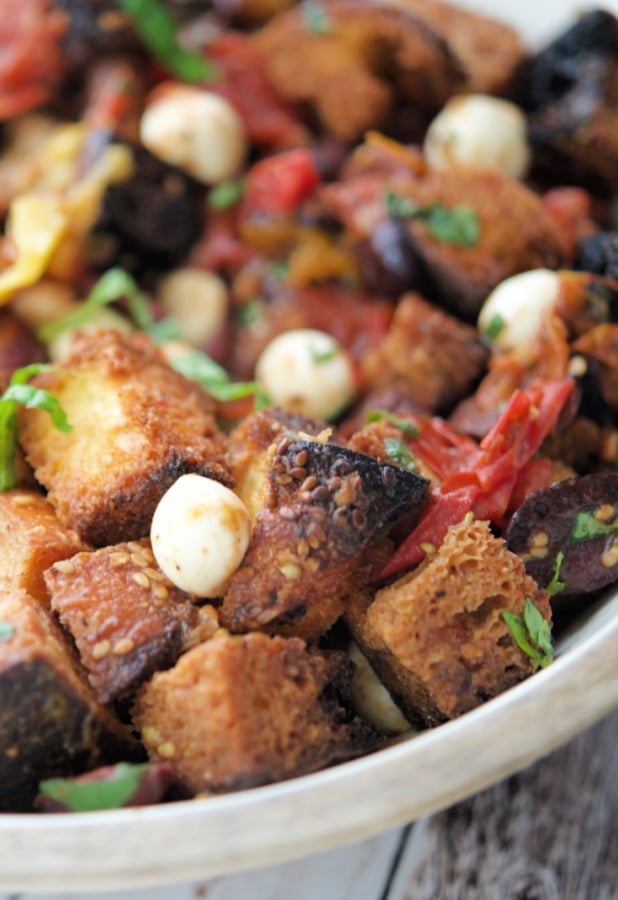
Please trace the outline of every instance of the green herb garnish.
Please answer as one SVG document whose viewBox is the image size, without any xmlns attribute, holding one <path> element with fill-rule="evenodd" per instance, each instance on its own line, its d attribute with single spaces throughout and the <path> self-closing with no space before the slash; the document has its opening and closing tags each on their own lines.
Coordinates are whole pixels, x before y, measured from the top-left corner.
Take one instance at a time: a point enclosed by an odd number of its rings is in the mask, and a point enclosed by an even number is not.
<svg viewBox="0 0 618 900">
<path fill-rule="evenodd" d="M 211 188 L 207 196 L 207 204 L 210 209 L 221 211 L 232 207 L 242 198 L 245 185 L 244 178 L 232 181 L 225 181 L 218 184 Z"/>
<path fill-rule="evenodd" d="M 559 578 L 561 566 L 564 559 L 564 555 L 562 551 L 559 551 L 556 556 L 554 571 L 551 579 L 546 588 L 546 589 L 550 596 L 553 596 L 563 591 L 566 586 L 566 582 L 560 581 Z"/>
<path fill-rule="evenodd" d="M 321 5 L 315 0 L 304 0 L 301 4 L 301 11 L 305 27 L 307 31 L 317 34 L 326 34 L 332 29 L 332 23 L 327 13 Z"/>
<path fill-rule="evenodd" d="M 112 775 L 104 780 L 96 781 L 81 781 L 73 779 L 55 778 L 43 780 L 39 786 L 40 793 L 53 799 L 71 811 L 80 812 L 119 808 L 128 803 L 135 794 L 149 768 L 149 763 L 136 764 L 120 763 L 114 767 Z"/>
<path fill-rule="evenodd" d="M 330 361 L 336 357 L 338 353 L 338 347 L 332 347 L 321 351 L 317 350 L 311 345 L 309 349 L 313 363 L 320 365 Z"/>
<path fill-rule="evenodd" d="M 256 409 L 262 409 L 269 405 L 270 401 L 258 381 L 246 382 L 232 382 L 224 368 L 199 350 L 192 350 L 187 353 L 172 360 L 170 364 L 177 371 L 189 379 L 198 382 L 217 400 L 222 402 L 239 399 L 253 395 Z"/>
<path fill-rule="evenodd" d="M 403 441 L 392 438 L 386 438 L 384 444 L 387 455 L 398 465 L 410 471 L 415 471 L 416 467 L 416 463 L 413 455 L 409 448 Z"/>
<path fill-rule="evenodd" d="M 491 341 L 495 340 L 501 332 L 506 324 L 504 318 L 499 314 L 497 313 L 493 315 L 484 331 L 484 335 Z"/>
<path fill-rule="evenodd" d="M 367 423 L 383 420 L 388 422 L 400 429 L 405 436 L 411 438 L 419 435 L 419 430 L 415 423 L 409 420 L 399 416 L 387 410 L 372 410 L 367 413 L 365 419 Z"/>
<path fill-rule="evenodd" d="M 569 537 L 569 542 L 579 542 L 613 534 L 618 533 L 618 517 L 608 523 L 596 518 L 594 512 L 589 510 L 584 510 L 577 513 Z"/>
<path fill-rule="evenodd" d="M 0 641 L 4 641 L 9 640 L 12 636 L 15 629 L 13 624 L 5 622 L 0 619 Z"/>
<path fill-rule="evenodd" d="M 29 408 L 37 408 L 45 411 L 50 415 L 53 425 L 61 432 L 68 433 L 72 428 L 67 419 L 66 414 L 59 402 L 53 395 L 46 391 L 28 384 L 29 379 L 50 368 L 47 364 L 34 364 L 18 369 L 12 374 L 9 385 L 0 398 L 0 491 L 8 491 L 17 484 L 17 474 L 15 468 L 15 453 L 17 442 L 17 409 L 19 404 Z"/>
<path fill-rule="evenodd" d="M 89 323 L 97 312 L 102 308 L 124 298 L 127 302 L 130 315 L 137 326 L 157 341 L 179 337 L 179 330 L 174 320 L 168 318 L 160 321 L 154 320 L 148 298 L 140 289 L 132 276 L 121 268 L 115 267 L 110 269 L 101 276 L 79 308 L 67 315 L 45 325 L 38 330 L 37 335 L 42 342 L 48 343 L 66 330 L 79 328 Z"/>
<path fill-rule="evenodd" d="M 216 67 L 201 55 L 183 47 L 178 39 L 176 22 L 165 5 L 161 0 L 118 0 L 118 5 L 132 21 L 135 28 L 149 51 L 172 73 L 180 79 L 189 82 L 213 81 L 218 75 Z"/>
<path fill-rule="evenodd" d="M 396 218 L 419 219 L 424 221 L 430 233 L 439 241 L 470 247 L 476 245 L 480 231 L 480 224 L 476 212 L 467 206 L 459 205 L 449 208 L 438 202 L 433 203 L 428 206 L 422 206 L 409 198 L 400 196 L 387 189 L 385 196 L 385 203 L 389 215 Z"/>
<path fill-rule="evenodd" d="M 522 651 L 538 663 L 541 667 L 545 667 L 551 663 L 554 657 L 554 651 L 551 641 L 551 629 L 549 624 L 543 617 L 531 600 L 527 597 L 524 604 L 523 616 L 507 611 L 503 611 L 502 615 L 515 641 Z"/>
</svg>

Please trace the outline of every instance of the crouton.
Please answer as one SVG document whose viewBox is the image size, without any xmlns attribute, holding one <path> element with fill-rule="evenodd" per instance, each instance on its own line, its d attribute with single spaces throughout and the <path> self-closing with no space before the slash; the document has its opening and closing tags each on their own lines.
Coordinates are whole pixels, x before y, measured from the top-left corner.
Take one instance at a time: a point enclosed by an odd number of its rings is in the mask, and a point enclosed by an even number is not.
<svg viewBox="0 0 618 900">
<path fill-rule="evenodd" d="M 56 561 L 65 559 L 87 548 L 72 529 L 66 527 L 58 520 L 53 507 L 42 494 L 27 490 L 15 489 L 0 494 L 0 582 L 26 592 L 43 604 L 48 605 L 48 597 L 43 572 Z"/>
<path fill-rule="evenodd" d="M 425 283 L 423 292 L 431 301 L 438 300 L 462 318 L 474 320 L 490 291 L 500 282 L 511 275 L 534 268 L 560 268 L 565 262 L 569 243 L 560 228 L 545 209 L 539 196 L 520 183 L 499 173 L 468 168 L 441 172 L 430 171 L 422 177 L 385 179 L 373 174 L 328 186 L 322 190 L 321 197 L 328 211 L 343 223 L 358 240 L 366 240 L 388 216 L 386 200 L 391 194 L 403 205 L 409 203 L 426 210 L 435 205 L 449 210 L 458 206 L 469 209 L 478 219 L 479 231 L 475 244 L 466 245 L 432 234 L 422 216 L 400 217 L 410 241 L 411 249 L 422 265 Z"/>
<path fill-rule="evenodd" d="M 70 357 L 62 364 L 34 378 L 31 383 L 52 393 L 64 408 L 72 428 L 68 435 L 55 429 L 47 412 L 35 409 L 20 409 L 20 440 L 39 482 L 44 485 L 61 521 L 75 528 L 83 540 L 95 547 L 146 537 L 155 507 L 169 486 L 181 475 L 191 471 L 230 484 L 230 476 L 222 461 L 225 437 L 217 430 L 212 399 L 200 386 L 167 367 L 156 349 L 138 336 L 133 341 L 112 330 L 81 337 Z"/>
<path fill-rule="evenodd" d="M 171 667 L 182 652 L 192 645 L 210 637 L 218 627 L 217 613 L 212 606 L 197 607 L 190 596 L 174 586 L 157 566 L 148 539 L 137 542 L 122 543 L 91 552 L 81 552 L 52 566 L 45 574 L 52 607 L 74 640 L 84 667 L 100 702 L 105 703 L 129 695 L 156 670 Z"/>
<path fill-rule="evenodd" d="M 289 433 L 271 448 L 264 508 L 258 514 L 251 541 L 242 564 L 232 577 L 221 608 L 221 623 L 232 632 L 260 629 L 280 634 L 294 635 L 310 640 L 317 638 L 331 627 L 343 611 L 342 598 L 378 571 L 376 561 L 372 554 L 372 544 L 405 515 L 419 517 L 428 497 L 428 481 L 394 464 L 385 463 L 331 444 L 301 439 Z"/>
<path fill-rule="evenodd" d="M 357 595 L 347 603 L 346 619 L 357 641 L 385 684 L 410 720 L 431 726 L 462 714 L 509 688 L 536 670 L 538 664 L 518 647 L 502 616 L 504 610 L 521 615 L 525 600 L 528 596 L 548 622 L 551 618 L 548 594 L 527 575 L 522 560 L 507 550 L 503 540 L 493 537 L 487 522 L 475 521 L 451 527 L 441 547 L 417 569 L 378 591 L 373 599 Z"/>
<path fill-rule="evenodd" d="M 369 127 L 384 127 L 399 98 L 431 116 L 464 81 L 459 64 L 443 40 L 417 17 L 403 9 L 357 0 L 331 0 L 320 5 L 323 22 L 316 27 L 308 19 L 308 12 L 300 6 L 278 14 L 253 36 L 253 42 L 263 56 L 268 77 L 280 95 L 290 101 L 307 103 L 314 109 L 324 128 L 331 134 L 344 141 L 357 140 Z"/>
<path fill-rule="evenodd" d="M 67 641 L 50 613 L 24 591 L 4 586 L 0 595 L 0 811 L 26 811 L 30 809 L 41 779 L 77 774 L 101 764 L 141 758 L 137 746 L 126 730 L 110 712 L 97 703 Z"/>
<path fill-rule="evenodd" d="M 169 762 L 179 783 L 189 795 L 199 792 L 217 793 L 269 783 L 310 772 L 374 748 L 378 741 L 376 731 L 350 712 L 350 664 L 341 651 L 310 652 L 299 638 L 270 637 L 259 632 L 236 637 L 223 633 L 185 653 L 173 669 L 157 674 L 139 692 L 131 715 L 152 760 Z"/>
<path fill-rule="evenodd" d="M 408 398 L 417 409 L 434 414 L 443 414 L 451 410 L 456 402 L 469 394 L 484 372 L 489 355 L 475 328 L 462 322 L 414 294 L 406 294 L 398 304 L 389 331 L 379 346 L 367 352 L 362 361 L 362 367 L 369 386 L 374 389 L 393 387 L 399 394 Z"/>
</svg>

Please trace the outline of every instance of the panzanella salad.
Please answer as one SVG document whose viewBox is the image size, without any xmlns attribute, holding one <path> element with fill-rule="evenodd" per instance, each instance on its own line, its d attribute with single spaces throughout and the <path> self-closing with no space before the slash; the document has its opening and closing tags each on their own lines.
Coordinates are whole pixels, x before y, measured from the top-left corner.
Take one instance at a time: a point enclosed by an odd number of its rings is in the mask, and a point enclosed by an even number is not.
<svg viewBox="0 0 618 900">
<path fill-rule="evenodd" d="M 434 0 L 213 0 L 2 0 L 0 21 L 0 810 L 7 812 L 86 810 L 203 797 L 289 779 L 373 751 L 409 729 L 433 727 L 469 711 L 552 663 L 559 626 L 618 578 L 618 238 L 613 201 L 618 185 L 618 20 L 602 9 L 590 9 L 547 46 L 533 54 L 507 25 Z"/>
</svg>

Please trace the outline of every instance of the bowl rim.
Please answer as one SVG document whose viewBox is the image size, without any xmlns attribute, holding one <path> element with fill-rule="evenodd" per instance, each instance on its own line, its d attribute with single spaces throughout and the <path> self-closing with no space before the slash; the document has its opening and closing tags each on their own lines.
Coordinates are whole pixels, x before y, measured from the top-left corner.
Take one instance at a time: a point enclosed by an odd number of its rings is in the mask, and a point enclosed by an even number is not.
<svg viewBox="0 0 618 900">
<path fill-rule="evenodd" d="M 522 769 L 587 728 L 618 707 L 618 594 L 616 590 L 565 638 L 561 652 L 550 666 L 473 711 L 433 729 L 413 734 L 371 754 L 318 772 L 276 784 L 213 797 L 139 808 L 68 814 L 0 814 L 0 890 L 95 890 L 144 887 L 208 878 L 284 862 L 358 841 L 443 809 Z"/>
</svg>

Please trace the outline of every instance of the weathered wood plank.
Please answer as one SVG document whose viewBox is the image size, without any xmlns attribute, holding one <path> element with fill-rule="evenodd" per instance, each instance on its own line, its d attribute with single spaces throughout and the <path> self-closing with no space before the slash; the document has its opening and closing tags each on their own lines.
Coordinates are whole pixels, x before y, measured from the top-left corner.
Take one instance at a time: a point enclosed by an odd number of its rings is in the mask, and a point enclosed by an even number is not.
<svg viewBox="0 0 618 900">
<path fill-rule="evenodd" d="M 614 900 L 618 895 L 618 846 L 616 826 L 618 819 L 618 714 L 613 714 L 601 723 L 529 769 L 444 812 L 419 821 L 412 828 L 389 892 L 388 900 L 575 900 Z"/>
</svg>

